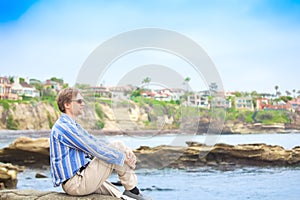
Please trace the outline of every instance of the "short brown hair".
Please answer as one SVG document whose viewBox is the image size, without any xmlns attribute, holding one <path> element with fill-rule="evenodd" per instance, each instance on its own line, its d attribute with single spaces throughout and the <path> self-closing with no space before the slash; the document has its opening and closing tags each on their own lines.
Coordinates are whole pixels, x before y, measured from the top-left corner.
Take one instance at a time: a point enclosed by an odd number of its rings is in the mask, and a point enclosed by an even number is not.
<svg viewBox="0 0 300 200">
<path fill-rule="evenodd" d="M 65 113 L 65 109 L 64 105 L 65 103 L 69 103 L 71 102 L 73 98 L 77 96 L 79 92 L 79 90 L 75 88 L 64 88 L 66 89 L 62 89 L 58 94 L 56 100 L 58 107 L 61 112 Z"/>
</svg>

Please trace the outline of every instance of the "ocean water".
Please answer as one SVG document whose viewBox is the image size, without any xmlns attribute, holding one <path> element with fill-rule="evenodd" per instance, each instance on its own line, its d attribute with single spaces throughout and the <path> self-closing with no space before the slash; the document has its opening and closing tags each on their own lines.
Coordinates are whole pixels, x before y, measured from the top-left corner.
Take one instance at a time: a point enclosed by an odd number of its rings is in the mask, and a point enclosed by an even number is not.
<svg viewBox="0 0 300 200">
<path fill-rule="evenodd" d="M 184 199 L 199 200 L 203 199 L 208 200 L 239 200 L 243 199 L 264 200 L 300 200 L 300 168 L 268 168 L 246 167 L 244 168 L 238 168 L 226 171 L 215 170 L 210 168 L 205 168 L 189 170 L 168 169 L 156 170 L 137 170 L 139 186 L 143 193 L 150 196 L 156 200 L 180 200 Z M 36 170 L 28 169 L 18 175 L 19 182 L 17 188 L 20 189 L 31 189 L 62 192 L 61 187 L 53 188 L 50 178 L 45 178 L 35 179 Z M 109 180 L 115 183 L 118 179 L 116 174 L 112 174 Z M 49 170 L 39 170 L 37 171 L 50 177 Z M 121 192 L 124 189 L 120 187 Z"/>
<path fill-rule="evenodd" d="M 225 170 L 214 169 L 210 167 L 182 170 L 176 169 L 162 169 L 146 170 L 142 169 L 136 171 L 139 183 L 139 188 L 146 194 L 157 200 L 194 199 L 198 200 L 203 199 L 221 200 L 228 199 L 248 199 L 263 200 L 268 199 L 273 200 L 280 199 L 289 200 L 300 199 L 300 167 L 237 167 Z M 275 134 L 235 135 L 222 135 L 215 139 L 215 142 L 220 142 L 232 144 L 264 143 L 274 145 L 279 145 L 289 149 L 300 145 L 300 133 L 282 134 Z M 132 148 L 136 148 L 141 145 L 154 146 L 165 144 L 185 144 L 185 141 L 193 140 L 200 142 L 206 141 L 207 136 L 184 136 L 180 137 L 172 135 L 166 135 L 162 136 L 141 137 L 125 136 L 105 137 L 109 140 L 122 140 Z M 44 169 L 25 169 L 24 172 L 18 174 L 18 189 L 32 189 L 49 191 L 49 190 L 62 192 L 61 187 L 53 188 L 48 168 Z M 17 137 L 27 135 L 31 137 L 47 137 L 49 133 L 45 132 L 41 133 L 30 132 L 26 133 L 18 131 L 8 133 L 0 132 L 0 148 L 6 146 Z M 116 174 L 112 174 L 110 178 L 111 182 L 116 182 L 118 179 Z M 46 174 L 47 178 L 35 178 L 36 173 Z"/>
</svg>

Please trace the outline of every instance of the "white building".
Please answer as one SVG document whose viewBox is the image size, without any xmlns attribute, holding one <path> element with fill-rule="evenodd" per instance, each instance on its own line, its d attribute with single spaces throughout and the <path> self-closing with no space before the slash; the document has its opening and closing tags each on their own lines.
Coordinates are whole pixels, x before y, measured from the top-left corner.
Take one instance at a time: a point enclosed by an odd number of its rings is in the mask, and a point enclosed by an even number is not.
<svg viewBox="0 0 300 200">
<path fill-rule="evenodd" d="M 38 91 L 31 85 L 24 81 L 25 82 L 20 83 L 18 77 L 14 77 L 14 84 L 13 82 L 11 90 L 13 94 L 17 94 L 19 96 L 34 97 L 38 97 L 40 96 Z"/>
</svg>

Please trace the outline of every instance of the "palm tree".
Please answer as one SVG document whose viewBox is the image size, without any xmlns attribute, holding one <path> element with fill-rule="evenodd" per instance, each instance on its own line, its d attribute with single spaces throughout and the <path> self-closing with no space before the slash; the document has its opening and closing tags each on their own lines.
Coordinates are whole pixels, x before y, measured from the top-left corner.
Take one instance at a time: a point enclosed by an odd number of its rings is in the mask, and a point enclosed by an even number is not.
<svg viewBox="0 0 300 200">
<path fill-rule="evenodd" d="M 149 77 L 147 77 L 143 79 L 142 84 L 147 84 L 147 88 L 149 89 L 149 83 L 151 82 L 151 78 Z"/>
<path fill-rule="evenodd" d="M 278 94 L 276 95 L 281 96 L 282 93 L 280 91 L 276 93 Z"/>
<path fill-rule="evenodd" d="M 296 89 L 291 90 L 293 91 L 293 96 L 295 99 L 295 95 Z"/>
<path fill-rule="evenodd" d="M 216 82 L 212 82 L 211 84 L 210 82 L 209 89 L 212 94 L 216 94 L 218 90 L 218 86 Z"/>
<path fill-rule="evenodd" d="M 191 79 L 190 77 L 186 77 L 184 80 L 184 83 L 186 87 L 186 91 L 188 92 L 189 88 L 188 82 L 189 83 Z"/>
<path fill-rule="evenodd" d="M 43 95 L 43 91 L 44 87 L 42 83 L 38 83 L 38 82 L 34 84 L 34 86 L 39 93 L 41 98 Z"/>
<path fill-rule="evenodd" d="M 275 85 L 275 89 L 276 91 L 275 95 L 277 96 L 278 95 L 278 91 L 279 87 L 278 85 Z"/>
</svg>

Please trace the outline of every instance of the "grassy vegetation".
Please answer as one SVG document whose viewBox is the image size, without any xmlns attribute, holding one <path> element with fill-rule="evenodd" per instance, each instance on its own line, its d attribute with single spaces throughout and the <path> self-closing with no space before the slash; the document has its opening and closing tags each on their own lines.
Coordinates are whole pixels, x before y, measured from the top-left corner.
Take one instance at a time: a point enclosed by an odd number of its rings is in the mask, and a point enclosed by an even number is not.
<svg viewBox="0 0 300 200">
<path fill-rule="evenodd" d="M 99 103 L 96 103 L 95 106 L 95 111 L 98 117 L 103 120 L 104 116 L 104 113 Z"/>
<path fill-rule="evenodd" d="M 101 129 L 103 128 L 105 124 L 104 123 L 104 113 L 99 103 L 96 103 L 95 106 L 95 110 L 96 114 L 99 118 L 100 119 L 95 122 L 95 128 L 97 129 Z"/>
<path fill-rule="evenodd" d="M 43 102 L 47 102 L 53 104 L 56 102 L 55 99 L 55 97 L 45 96 L 47 97 L 37 98 L 31 98 L 27 97 L 22 99 L 23 100 L 15 100 L 1 99 L 0 101 L 0 105 L 8 104 L 21 103 L 30 103 Z"/>
<path fill-rule="evenodd" d="M 269 124 L 284 123 L 289 123 L 290 121 L 289 116 L 287 111 L 279 110 L 266 110 L 258 112 L 257 117 L 257 119 L 263 123 L 264 124 L 271 125 Z"/>
<path fill-rule="evenodd" d="M 108 99 L 97 98 L 96 101 L 96 102 L 100 103 L 104 103 L 110 105 L 112 104 L 112 100 Z"/>
<path fill-rule="evenodd" d="M 12 115 L 8 115 L 7 119 L 6 120 L 6 128 L 10 130 L 17 130 L 19 129 L 19 125 L 18 121 L 14 120 Z"/>
<path fill-rule="evenodd" d="M 261 110 L 263 111 L 259 111 L 256 116 L 256 120 L 262 123 L 267 125 L 279 123 L 289 123 L 290 121 L 289 115 L 288 113 L 290 112 L 283 110 Z M 251 111 L 239 110 L 231 109 L 226 112 L 226 120 L 231 121 L 237 121 L 249 123 L 254 123 L 252 117 L 254 113 L 255 112 Z"/>
<path fill-rule="evenodd" d="M 240 121 L 248 123 L 254 123 L 253 119 L 252 118 L 252 117 L 254 113 L 253 111 L 242 110 L 230 109 L 226 111 L 226 116 L 225 120 L 228 121 Z"/>
<path fill-rule="evenodd" d="M 52 128 L 53 124 L 54 124 L 52 118 L 51 120 L 51 116 L 49 112 L 47 110 L 47 115 L 48 125 L 50 129 Z"/>
<path fill-rule="evenodd" d="M 9 102 L 6 100 L 0 100 L 0 104 L 4 109 L 5 110 L 9 110 L 10 106 Z"/>
</svg>

